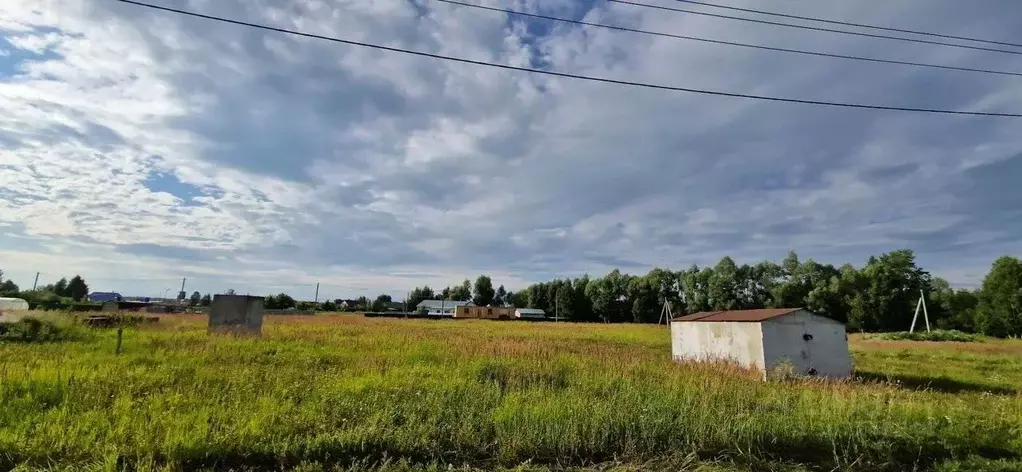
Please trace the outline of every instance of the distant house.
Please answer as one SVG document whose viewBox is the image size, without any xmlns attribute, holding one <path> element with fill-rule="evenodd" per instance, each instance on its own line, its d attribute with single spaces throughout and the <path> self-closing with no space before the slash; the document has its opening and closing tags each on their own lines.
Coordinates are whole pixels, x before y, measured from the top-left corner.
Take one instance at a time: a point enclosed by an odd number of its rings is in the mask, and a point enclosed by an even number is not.
<svg viewBox="0 0 1022 472">
<path fill-rule="evenodd" d="M 763 373 L 764 378 L 780 374 L 815 375 L 830 377 L 848 377 L 852 370 L 852 361 L 848 350 L 846 329 L 844 324 L 800 308 L 785 308 L 707 312 L 701 312 L 673 319 L 671 326 L 672 352 L 674 360 L 733 362 L 743 367 L 757 370 Z"/>
<path fill-rule="evenodd" d="M 113 301 L 118 302 L 124 300 L 120 293 L 112 292 L 94 292 L 88 295 L 88 300 L 91 302 L 108 302 Z"/>
<path fill-rule="evenodd" d="M 357 300 L 351 299 L 337 299 L 332 301 L 336 305 L 336 310 L 341 311 L 355 311 L 358 306 Z"/>
<path fill-rule="evenodd" d="M 424 310 L 430 315 L 453 316 L 457 307 L 474 306 L 471 301 L 436 300 L 424 300 L 417 305 L 415 310 L 420 312 Z"/>
<path fill-rule="evenodd" d="M 519 308 L 515 310 L 515 317 L 521 319 L 545 319 L 546 317 L 545 311 L 541 309 Z"/>
</svg>

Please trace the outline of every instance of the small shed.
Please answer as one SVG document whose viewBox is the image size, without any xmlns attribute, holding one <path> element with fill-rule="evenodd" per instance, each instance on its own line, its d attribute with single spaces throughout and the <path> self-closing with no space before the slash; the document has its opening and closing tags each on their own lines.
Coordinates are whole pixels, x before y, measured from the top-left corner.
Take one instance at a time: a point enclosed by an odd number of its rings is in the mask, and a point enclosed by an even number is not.
<svg viewBox="0 0 1022 472">
<path fill-rule="evenodd" d="M 219 295 L 214 295 L 208 321 L 208 332 L 229 332 L 241 334 L 260 334 L 263 320 L 264 297 L 243 295 Z"/>
<path fill-rule="evenodd" d="M 839 378 L 850 376 L 852 369 L 852 363 L 848 348 L 845 324 L 799 308 L 749 310 L 702 312 L 675 318 L 671 325 L 672 355 L 675 360 L 718 361 L 734 362 L 741 366 L 761 371 L 765 378 L 783 374 L 812 375 Z"/>
</svg>

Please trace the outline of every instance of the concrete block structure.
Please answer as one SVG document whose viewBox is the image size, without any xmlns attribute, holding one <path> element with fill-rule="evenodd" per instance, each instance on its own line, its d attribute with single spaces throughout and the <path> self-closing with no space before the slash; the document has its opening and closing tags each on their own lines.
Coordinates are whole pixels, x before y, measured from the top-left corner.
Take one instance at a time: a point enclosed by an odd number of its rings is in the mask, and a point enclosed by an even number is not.
<svg viewBox="0 0 1022 472">
<path fill-rule="evenodd" d="M 811 375 L 838 378 L 848 377 L 852 371 L 852 362 L 847 343 L 847 336 L 844 324 L 799 308 L 703 312 L 675 318 L 671 326 L 673 359 L 683 361 L 725 361 L 762 372 L 765 378 L 784 375 Z"/>
<path fill-rule="evenodd" d="M 226 332 L 255 335 L 261 334 L 264 301 L 263 297 L 242 295 L 215 295 L 209 313 L 208 332 Z"/>
</svg>

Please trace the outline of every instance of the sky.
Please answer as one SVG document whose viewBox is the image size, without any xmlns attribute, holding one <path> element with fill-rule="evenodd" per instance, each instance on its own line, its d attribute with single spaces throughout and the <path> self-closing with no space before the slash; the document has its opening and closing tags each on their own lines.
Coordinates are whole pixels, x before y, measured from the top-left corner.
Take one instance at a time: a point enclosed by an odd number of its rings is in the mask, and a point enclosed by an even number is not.
<svg viewBox="0 0 1022 472">
<path fill-rule="evenodd" d="M 997 256 L 1022 253 L 1022 119 L 958 116 L 832 108 L 699 95 L 572 80 L 416 57 L 188 18 L 109 0 L 0 0 L 0 270 L 23 287 L 81 273 L 93 289 L 152 296 L 175 293 L 185 277 L 187 292 L 289 293 L 310 300 L 319 282 L 321 299 L 388 293 L 399 297 L 419 284 L 443 287 L 483 273 L 511 289 L 556 277 L 713 264 L 726 254 L 743 263 L 782 259 L 790 249 L 823 263 L 863 265 L 869 256 L 901 248 L 915 249 L 921 266 L 959 286 L 976 286 Z M 675 86 L 819 100 L 1022 114 L 1022 78 L 768 52 L 529 19 L 426 0 L 151 0 L 156 4 L 329 36 L 516 66 Z M 484 0 L 487 5 L 655 31 L 832 53 L 1022 72 L 1022 56 L 775 27 L 596 1 Z M 894 0 L 884 2 L 788 0 L 769 4 L 774 11 L 1022 43 L 1022 4 L 1016 1 Z M 643 0 L 648 3 L 722 13 L 668 0 Z M 766 8 L 753 0 L 726 0 L 727 5 Z"/>
</svg>

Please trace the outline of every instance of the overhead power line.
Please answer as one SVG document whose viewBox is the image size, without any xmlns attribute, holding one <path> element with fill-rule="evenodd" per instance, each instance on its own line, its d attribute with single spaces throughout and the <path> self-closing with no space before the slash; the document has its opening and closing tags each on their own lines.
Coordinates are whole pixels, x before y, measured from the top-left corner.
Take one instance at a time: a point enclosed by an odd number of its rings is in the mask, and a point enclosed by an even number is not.
<svg viewBox="0 0 1022 472">
<path fill-rule="evenodd" d="M 928 36 L 984 43 L 1018 47 L 1022 47 L 1022 44 L 960 36 L 938 33 L 865 24 L 825 19 L 817 17 L 804 16 L 774 12 L 708 3 L 694 0 L 675 0 L 680 2 L 722 9 L 779 17 L 811 21 L 848 26 Z"/>
<path fill-rule="evenodd" d="M 435 0 L 439 2 L 509 14 L 567 23 L 613 30 L 708 43 L 806 55 L 889 64 L 915 66 L 951 70 L 1013 76 L 1022 76 L 1022 72 L 1015 72 L 973 68 L 894 60 L 802 50 L 720 40 L 631 28 L 564 18 L 468 3 L 455 0 Z"/>
<path fill-rule="evenodd" d="M 162 11 L 219 22 L 255 28 L 270 31 L 350 45 L 468 64 L 567 78 L 652 89 L 685 92 L 696 94 L 751 99 L 767 101 L 849 108 L 956 115 L 1022 118 L 1022 114 L 965 111 L 942 109 L 891 106 L 824 101 L 748 94 L 671 86 L 591 76 L 508 65 L 380 45 L 320 35 L 204 14 L 130 0 L 115 0 L 119 2 Z"/>
<path fill-rule="evenodd" d="M 607 0 L 608 2 L 624 4 L 667 11 L 671 11 L 703 16 L 741 21 L 785 27 L 858 36 L 917 43 L 984 51 L 1018 55 L 1022 55 L 1022 51 L 984 47 L 936 41 L 914 38 L 909 38 L 843 30 L 786 23 L 727 15 L 676 8 L 624 0 Z"/>
</svg>

